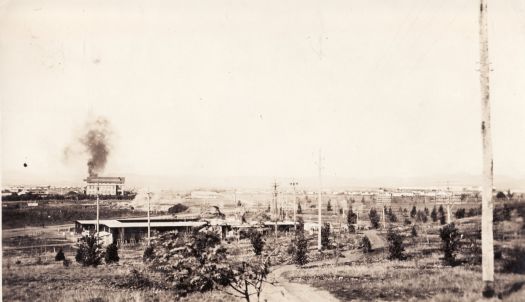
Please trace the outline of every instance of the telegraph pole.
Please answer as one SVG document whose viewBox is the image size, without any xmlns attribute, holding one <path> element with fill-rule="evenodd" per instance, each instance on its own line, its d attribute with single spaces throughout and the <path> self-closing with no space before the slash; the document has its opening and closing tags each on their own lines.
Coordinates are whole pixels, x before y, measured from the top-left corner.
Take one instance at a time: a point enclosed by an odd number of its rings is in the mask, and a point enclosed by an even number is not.
<svg viewBox="0 0 525 302">
<path fill-rule="evenodd" d="M 98 243 L 99 237 L 99 184 L 97 181 L 96 203 L 96 218 L 97 222 L 96 223 L 97 241 Z"/>
<path fill-rule="evenodd" d="M 150 193 L 148 189 L 147 195 L 148 205 L 148 246 L 150 245 L 151 239 L 151 235 L 150 218 L 150 205 L 151 195 L 150 197 L 151 191 Z"/>
<path fill-rule="evenodd" d="M 319 226 L 318 235 L 318 250 L 321 251 L 322 247 L 321 242 L 321 238 L 322 218 L 322 213 L 321 215 L 322 209 L 322 161 L 321 148 L 319 151 L 319 157 L 318 166 L 319 172 L 318 170 L 319 176 L 319 182 L 318 203 L 318 228 Z"/>
<path fill-rule="evenodd" d="M 492 195 L 493 185 L 493 155 L 492 150 L 491 127 L 489 90 L 489 75 L 490 69 L 489 65 L 488 44 L 487 4 L 487 0 L 480 0 L 480 13 L 479 24 L 480 46 L 480 72 L 481 106 L 482 117 L 481 126 L 483 158 L 483 170 L 482 185 L 483 189 L 482 198 L 482 217 L 481 221 L 482 237 L 482 277 L 484 285 L 482 292 L 483 296 L 487 298 L 493 297 L 495 293 L 494 288 L 494 257 L 493 234 L 493 199 Z"/>
<path fill-rule="evenodd" d="M 293 213 L 294 227 L 295 231 L 297 228 L 296 224 L 297 222 L 296 218 L 297 206 L 296 191 L 296 187 L 298 184 L 299 183 L 293 180 L 290 184 L 293 188 Z"/>
</svg>

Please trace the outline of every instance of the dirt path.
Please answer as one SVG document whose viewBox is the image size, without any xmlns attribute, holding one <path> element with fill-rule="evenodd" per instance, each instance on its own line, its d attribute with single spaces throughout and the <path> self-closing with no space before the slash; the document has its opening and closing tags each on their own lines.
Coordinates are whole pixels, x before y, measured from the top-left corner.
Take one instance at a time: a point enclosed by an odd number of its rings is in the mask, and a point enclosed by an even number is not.
<svg viewBox="0 0 525 302">
<path fill-rule="evenodd" d="M 275 282 L 275 285 L 266 284 L 261 295 L 260 301 L 266 301 L 271 302 L 278 301 L 295 302 L 318 301 L 336 302 L 340 301 L 326 291 L 317 289 L 309 285 L 289 282 L 282 275 L 284 272 L 297 269 L 295 265 L 285 265 L 278 268 L 271 272 L 268 278 L 268 281 Z"/>
<path fill-rule="evenodd" d="M 267 280 L 270 282 L 274 282 L 275 285 L 266 284 L 261 295 L 260 301 L 276 302 L 285 301 L 297 302 L 316 301 L 321 301 L 336 302 L 341 301 L 327 291 L 315 288 L 312 285 L 289 282 L 286 278 L 282 276 L 284 272 L 295 270 L 298 268 L 294 265 L 284 265 L 277 268 L 270 273 Z M 385 241 L 379 236 L 376 230 L 369 230 L 364 232 L 366 236 L 370 239 L 372 246 L 375 250 L 385 248 Z M 351 251 L 343 252 L 344 258 L 340 258 L 340 261 L 347 262 L 356 260 L 362 256 L 362 254 Z M 334 259 L 319 261 L 310 263 L 310 265 L 320 265 L 334 263 Z"/>
</svg>

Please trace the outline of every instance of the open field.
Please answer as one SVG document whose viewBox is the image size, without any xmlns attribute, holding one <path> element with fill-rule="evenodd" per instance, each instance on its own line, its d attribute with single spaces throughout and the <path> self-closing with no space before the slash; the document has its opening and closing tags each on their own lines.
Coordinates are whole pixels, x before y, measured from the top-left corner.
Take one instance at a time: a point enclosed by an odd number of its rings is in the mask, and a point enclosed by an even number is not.
<svg viewBox="0 0 525 302">
<path fill-rule="evenodd" d="M 335 209 L 329 213 L 323 206 L 323 220 L 332 222 L 334 228 L 330 237 L 333 246 L 338 245 L 342 256 L 336 260 L 336 249 L 330 249 L 320 253 L 316 250 L 317 234 L 307 234 L 309 263 L 300 269 L 289 265 L 292 257 L 286 252 L 294 234 L 280 233 L 277 239 L 272 232 L 265 239 L 264 253 L 272 254 L 272 270 L 282 269 L 281 282 L 301 283 L 308 287 L 297 287 L 301 292 L 313 288 L 328 292 L 334 297 L 342 301 L 476 301 L 480 298 L 481 278 L 480 255 L 480 217 L 476 216 L 455 220 L 462 237 L 457 259 L 459 264 L 453 267 L 444 264 L 439 235 L 440 224 L 430 220 L 426 223 L 419 222 L 409 216 L 410 226 L 400 220 L 389 225 L 397 229 L 404 238 L 406 261 L 387 260 L 388 250 L 379 247 L 386 242 L 386 230 L 359 230 L 356 234 L 339 231 L 339 224 L 344 225 L 346 220 Z M 72 225 L 48 226 L 44 228 L 38 226 L 3 230 L 3 298 L 8 301 L 172 301 L 177 294 L 157 274 L 149 270 L 142 260 L 144 245 L 122 247 L 119 251 L 121 259 L 118 264 L 103 264 L 96 268 L 84 267 L 74 261 L 76 250 L 76 238 L 67 232 Z M 522 301 L 525 297 L 525 275 L 506 272 L 503 266 L 513 246 L 525 246 L 523 222 L 525 203 L 519 202 L 512 205 L 507 218 L 502 215 L 503 208 L 499 205 L 495 213 L 496 291 L 503 301 Z M 253 255 L 252 246 L 247 238 L 225 244 L 229 257 L 236 259 L 245 259 Z M 196 293 L 180 299 L 184 301 L 234 301 L 232 297 L 219 291 Z M 364 255 L 359 247 L 361 239 L 365 234 L 371 238 L 375 251 Z M 71 263 L 68 267 L 54 260 L 55 253 L 61 246 Z M 316 211 L 310 207 L 303 216 L 307 222 L 316 219 Z M 360 225 L 366 228 L 371 223 L 364 212 L 360 217 Z M 73 209 L 74 205 L 59 206 L 50 204 L 53 211 Z M 92 213 L 92 205 L 78 205 L 79 212 Z M 418 236 L 413 238 L 410 234 L 412 225 L 416 225 Z M 410 211 L 412 202 L 404 202 L 404 206 Z M 142 276 L 147 280 L 147 284 L 137 282 Z M 247 207 L 248 211 L 254 212 L 256 208 Z M 293 291 L 295 286 L 287 286 L 288 290 Z M 296 297 L 308 295 L 300 292 Z M 190 212 L 198 211 L 194 206 Z M 271 292 L 272 285 L 266 285 Z"/>
</svg>

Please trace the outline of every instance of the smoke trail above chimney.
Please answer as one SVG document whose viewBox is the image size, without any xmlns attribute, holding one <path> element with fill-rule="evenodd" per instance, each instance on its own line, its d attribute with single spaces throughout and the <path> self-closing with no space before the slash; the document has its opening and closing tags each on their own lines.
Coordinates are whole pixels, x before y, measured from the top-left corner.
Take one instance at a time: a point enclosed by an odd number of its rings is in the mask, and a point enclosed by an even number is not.
<svg viewBox="0 0 525 302">
<path fill-rule="evenodd" d="M 110 139 L 112 132 L 110 123 L 106 118 L 98 117 L 96 119 L 87 122 L 83 136 L 80 138 L 80 142 L 84 147 L 86 153 L 90 156 L 87 163 L 89 176 L 96 176 L 104 170 L 111 150 Z"/>
</svg>

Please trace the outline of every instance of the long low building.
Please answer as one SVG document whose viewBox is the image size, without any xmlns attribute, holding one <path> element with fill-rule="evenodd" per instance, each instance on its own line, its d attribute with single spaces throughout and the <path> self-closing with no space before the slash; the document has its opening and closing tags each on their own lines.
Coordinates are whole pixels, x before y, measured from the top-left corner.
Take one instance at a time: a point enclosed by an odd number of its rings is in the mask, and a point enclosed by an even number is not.
<svg viewBox="0 0 525 302">
<path fill-rule="evenodd" d="M 99 220 L 99 230 L 101 235 L 106 235 L 104 241 L 108 243 L 123 243 L 138 242 L 147 237 L 148 227 L 148 223 L 147 218 L 129 218 L 126 219 Z M 182 220 L 176 218 L 168 219 L 152 218 L 150 221 L 151 232 L 163 232 L 176 230 L 186 232 L 202 227 L 208 224 L 206 221 Z M 77 220 L 75 223 L 75 230 L 77 234 L 84 234 L 87 232 L 94 232 L 96 229 L 97 220 Z"/>
</svg>

